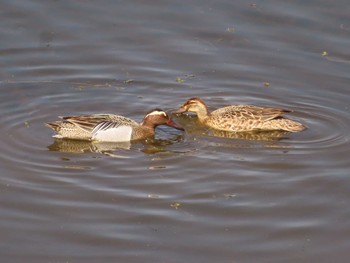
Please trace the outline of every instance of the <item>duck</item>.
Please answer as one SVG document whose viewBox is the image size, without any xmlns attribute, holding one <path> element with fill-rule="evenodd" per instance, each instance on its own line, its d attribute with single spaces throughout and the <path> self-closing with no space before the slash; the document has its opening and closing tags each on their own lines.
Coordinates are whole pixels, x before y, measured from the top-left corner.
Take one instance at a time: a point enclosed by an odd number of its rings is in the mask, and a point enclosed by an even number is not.
<svg viewBox="0 0 350 263">
<path fill-rule="evenodd" d="M 187 112 L 192 112 L 196 113 L 200 124 L 217 130 L 233 132 L 262 131 L 272 131 L 276 130 L 290 132 L 299 132 L 307 129 L 304 125 L 296 121 L 284 117 L 283 115 L 292 111 L 283 109 L 268 107 L 263 107 L 251 105 L 232 105 L 217 109 L 209 113 L 206 103 L 200 98 L 194 97 L 187 100 L 180 108 L 173 112 L 173 114 L 179 114 Z"/>
<path fill-rule="evenodd" d="M 111 114 L 97 114 L 78 116 L 59 116 L 57 117 L 64 120 L 45 123 L 47 126 L 53 129 L 57 133 L 52 137 L 62 139 L 69 139 L 93 141 L 112 142 L 123 142 L 147 139 L 155 137 L 155 128 L 159 125 L 166 125 L 182 131 L 184 129 L 173 121 L 166 112 L 160 109 L 156 108 L 147 113 L 144 117 L 141 123 L 139 123 L 123 116 Z"/>
</svg>

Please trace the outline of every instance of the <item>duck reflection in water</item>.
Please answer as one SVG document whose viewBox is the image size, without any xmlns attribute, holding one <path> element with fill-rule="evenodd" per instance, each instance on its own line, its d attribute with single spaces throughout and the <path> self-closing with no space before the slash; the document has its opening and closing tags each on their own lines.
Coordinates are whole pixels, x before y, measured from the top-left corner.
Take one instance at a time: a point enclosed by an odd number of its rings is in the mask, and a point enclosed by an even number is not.
<svg viewBox="0 0 350 263">
<path fill-rule="evenodd" d="M 169 151 L 168 147 L 173 144 L 184 139 L 182 134 L 170 134 L 166 132 L 158 131 L 161 135 L 162 139 L 157 138 L 137 141 L 117 142 L 107 142 L 89 141 L 83 140 L 61 139 L 55 139 L 53 143 L 47 147 L 51 151 L 56 151 L 70 153 L 96 153 L 103 154 L 116 157 L 122 157 L 124 156 L 117 155 L 116 152 L 120 152 L 132 150 L 141 151 L 147 154 L 152 154 L 160 152 L 165 152 Z"/>
<path fill-rule="evenodd" d="M 118 149 L 124 149 L 129 150 L 131 146 L 131 142 L 94 142 L 81 140 L 61 139 L 55 139 L 53 143 L 47 147 L 51 151 L 69 152 L 74 153 L 86 153 L 90 152 L 103 153 L 109 151 L 114 151 Z"/>
</svg>

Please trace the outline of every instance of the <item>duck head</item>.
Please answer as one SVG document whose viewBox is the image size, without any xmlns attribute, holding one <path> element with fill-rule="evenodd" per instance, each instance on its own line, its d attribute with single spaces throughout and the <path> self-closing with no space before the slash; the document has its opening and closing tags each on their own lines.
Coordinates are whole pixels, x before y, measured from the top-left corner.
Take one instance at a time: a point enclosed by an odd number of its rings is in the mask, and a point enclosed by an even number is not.
<svg viewBox="0 0 350 263">
<path fill-rule="evenodd" d="M 203 113 L 207 115 L 208 113 L 207 107 L 203 100 L 197 97 L 193 97 L 195 98 L 191 98 L 184 103 L 179 109 L 172 113 L 177 114 L 187 112 L 194 112 L 198 114 L 199 113 Z"/>
<path fill-rule="evenodd" d="M 146 114 L 142 122 L 142 126 L 143 125 L 155 128 L 156 127 L 159 125 L 166 125 L 174 128 L 180 130 L 184 130 L 181 126 L 172 121 L 172 120 L 166 112 L 160 109 L 154 109 L 152 110 Z"/>
</svg>

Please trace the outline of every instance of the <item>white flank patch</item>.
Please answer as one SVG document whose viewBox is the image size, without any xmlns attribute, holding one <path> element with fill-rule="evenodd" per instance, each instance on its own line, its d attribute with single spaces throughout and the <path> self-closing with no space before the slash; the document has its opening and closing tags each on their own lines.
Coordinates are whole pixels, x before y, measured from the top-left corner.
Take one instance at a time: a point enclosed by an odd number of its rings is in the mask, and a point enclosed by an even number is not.
<svg viewBox="0 0 350 263">
<path fill-rule="evenodd" d="M 132 127 L 128 126 L 119 126 L 115 128 L 110 128 L 106 130 L 100 130 L 95 133 L 92 139 L 94 140 L 110 142 L 121 142 L 130 141 L 131 139 L 132 131 Z"/>
</svg>

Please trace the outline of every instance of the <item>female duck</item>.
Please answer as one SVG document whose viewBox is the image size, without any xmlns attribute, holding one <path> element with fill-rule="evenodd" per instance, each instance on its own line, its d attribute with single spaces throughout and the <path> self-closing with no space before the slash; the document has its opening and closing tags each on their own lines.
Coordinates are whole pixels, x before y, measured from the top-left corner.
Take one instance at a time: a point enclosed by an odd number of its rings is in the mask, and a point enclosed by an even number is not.
<svg viewBox="0 0 350 263">
<path fill-rule="evenodd" d="M 173 113 L 194 112 L 197 114 L 199 122 L 205 125 L 218 130 L 237 132 L 241 132 L 258 130 L 267 131 L 278 130 L 292 132 L 298 132 L 304 130 L 305 126 L 297 122 L 283 117 L 282 115 L 291 112 L 287 110 L 249 105 L 233 105 L 221 108 L 218 109 L 210 113 L 204 101 L 199 98 L 192 98 L 188 100 L 176 111 Z"/>
<path fill-rule="evenodd" d="M 166 125 L 177 129 L 184 130 L 172 121 L 165 111 L 158 109 L 154 109 L 145 115 L 144 119 L 140 124 L 128 118 L 122 116 L 109 114 L 99 114 L 67 117 L 59 116 L 64 121 L 47 122 L 47 126 L 53 129 L 57 134 L 52 137 L 59 138 L 76 139 L 81 140 L 98 141 L 119 142 L 146 139 L 154 137 L 155 133 L 155 128 L 159 125 Z"/>
</svg>

